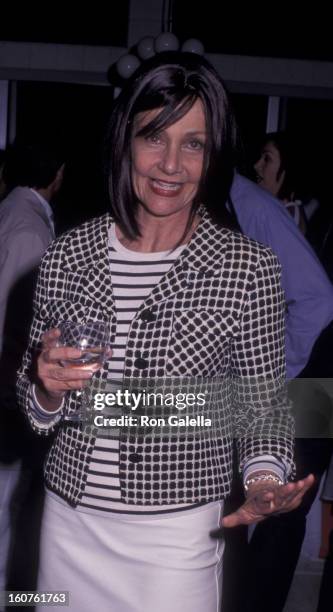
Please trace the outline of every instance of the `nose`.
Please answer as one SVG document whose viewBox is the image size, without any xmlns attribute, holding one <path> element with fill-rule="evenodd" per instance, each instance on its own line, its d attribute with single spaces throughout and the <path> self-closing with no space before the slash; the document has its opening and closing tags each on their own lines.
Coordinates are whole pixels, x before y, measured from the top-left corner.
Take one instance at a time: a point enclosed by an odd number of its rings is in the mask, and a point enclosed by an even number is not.
<svg viewBox="0 0 333 612">
<path fill-rule="evenodd" d="M 167 175 L 172 175 L 180 173 L 182 168 L 181 157 L 181 152 L 176 144 L 168 143 L 163 152 L 159 165 L 160 169 Z"/>
</svg>

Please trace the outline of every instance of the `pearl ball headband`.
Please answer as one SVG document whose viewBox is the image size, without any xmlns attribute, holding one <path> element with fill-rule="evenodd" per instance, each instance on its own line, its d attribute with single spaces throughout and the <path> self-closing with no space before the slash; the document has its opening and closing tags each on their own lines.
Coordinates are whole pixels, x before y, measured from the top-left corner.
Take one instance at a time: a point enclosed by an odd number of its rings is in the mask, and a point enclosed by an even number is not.
<svg viewBox="0 0 333 612">
<path fill-rule="evenodd" d="M 125 79 L 129 79 L 143 61 L 149 59 L 157 53 L 168 51 L 175 51 L 179 50 L 180 44 L 177 37 L 171 32 L 165 32 L 160 34 L 157 38 L 149 37 L 145 37 L 140 40 L 136 46 L 137 56 L 132 53 L 127 53 L 120 57 L 116 63 L 116 70 L 119 76 Z M 195 53 L 199 55 L 204 55 L 204 47 L 201 41 L 194 38 L 192 38 L 185 41 L 181 47 L 181 51 Z"/>
</svg>

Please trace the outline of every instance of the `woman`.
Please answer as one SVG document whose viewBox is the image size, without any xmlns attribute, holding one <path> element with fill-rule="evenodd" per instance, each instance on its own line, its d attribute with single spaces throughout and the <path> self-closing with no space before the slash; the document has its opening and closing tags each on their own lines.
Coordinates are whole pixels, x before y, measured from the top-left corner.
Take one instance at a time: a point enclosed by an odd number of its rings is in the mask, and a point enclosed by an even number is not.
<svg viewBox="0 0 333 612">
<path fill-rule="evenodd" d="M 306 232 L 306 218 L 302 206 L 302 202 L 298 197 L 297 190 L 299 179 L 297 175 L 297 153 L 293 148 L 285 132 L 267 133 L 263 142 L 259 158 L 255 164 L 254 168 L 257 174 L 257 183 L 277 198 L 281 200 L 304 235 Z"/>
<path fill-rule="evenodd" d="M 92 603 L 101 610 L 163 612 L 169 609 L 195 612 L 219 609 L 223 540 L 210 537 L 211 530 L 261 520 L 269 513 L 294 509 L 313 479 L 283 485 L 292 470 L 291 424 L 283 389 L 284 365 L 284 303 L 279 280 L 279 263 L 269 250 L 226 228 L 230 220 L 225 206 L 233 174 L 235 127 L 225 89 L 217 73 L 203 58 L 189 53 L 168 53 L 150 59 L 134 75 L 115 103 L 110 125 L 110 194 L 114 215 L 95 219 L 65 235 L 47 252 L 40 272 L 30 344 L 20 375 L 19 394 L 33 428 L 40 433 L 57 432 L 45 468 L 47 492 L 42 535 L 39 589 L 70 589 L 72 610 L 90 610 Z M 78 425 L 62 427 L 64 414 L 71 415 L 80 406 L 76 391 L 89 382 L 122 379 L 129 381 L 157 381 L 159 388 L 214 381 L 219 412 L 213 412 L 212 425 L 199 434 L 184 428 L 160 437 L 122 429 L 108 440 L 93 428 L 82 431 Z M 78 355 L 76 350 L 57 346 L 59 323 L 65 319 L 79 321 L 85 318 L 110 321 L 112 356 L 98 372 L 61 367 L 60 362 Z M 244 507 L 222 520 L 223 500 L 230 490 L 232 436 L 238 437 L 240 465 L 248 495 Z M 33 351 L 40 349 L 35 387 L 29 377 Z M 258 380 L 263 387 L 262 398 L 257 392 Z M 206 408 L 215 407 L 211 394 Z"/>
</svg>

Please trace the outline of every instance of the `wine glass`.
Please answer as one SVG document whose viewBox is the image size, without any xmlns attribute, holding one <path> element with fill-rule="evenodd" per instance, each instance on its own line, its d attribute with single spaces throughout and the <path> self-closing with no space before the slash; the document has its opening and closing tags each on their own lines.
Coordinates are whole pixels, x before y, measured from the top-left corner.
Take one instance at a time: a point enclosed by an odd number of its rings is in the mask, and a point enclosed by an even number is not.
<svg viewBox="0 0 333 612">
<path fill-rule="evenodd" d="M 64 321 L 59 324 L 60 336 L 57 342 L 58 346 L 70 347 L 81 350 L 81 355 L 74 358 L 68 358 L 60 360 L 60 364 L 64 367 L 92 370 L 95 371 L 102 367 L 108 355 L 110 347 L 110 328 L 108 322 L 87 321 L 80 323 L 69 321 Z M 65 417 L 65 421 L 77 421 L 81 420 L 81 414 Z M 76 390 L 76 397 L 82 396 L 82 391 Z"/>
<path fill-rule="evenodd" d="M 85 369 L 97 369 L 102 366 L 106 359 L 109 348 L 109 323 L 103 322 L 87 321 L 83 323 L 77 323 L 69 321 L 63 321 L 58 327 L 60 330 L 61 334 L 58 340 L 58 346 L 64 346 L 78 349 L 82 351 L 81 355 L 75 358 L 70 358 L 60 361 L 62 366 L 67 367 Z"/>
</svg>

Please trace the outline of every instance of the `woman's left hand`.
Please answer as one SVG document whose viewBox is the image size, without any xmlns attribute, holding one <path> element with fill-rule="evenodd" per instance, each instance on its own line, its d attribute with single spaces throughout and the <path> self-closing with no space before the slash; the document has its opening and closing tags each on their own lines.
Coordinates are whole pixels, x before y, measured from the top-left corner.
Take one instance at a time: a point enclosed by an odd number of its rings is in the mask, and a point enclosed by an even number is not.
<svg viewBox="0 0 333 612">
<path fill-rule="evenodd" d="M 296 482 L 280 485 L 270 482 L 261 482 L 252 483 L 249 487 L 245 503 L 233 513 L 223 518 L 222 523 L 222 527 L 229 528 L 241 525 L 248 525 L 259 522 L 272 515 L 288 512 L 297 508 L 300 504 L 304 495 L 314 483 L 314 476 L 311 474 L 305 478 Z"/>
</svg>

